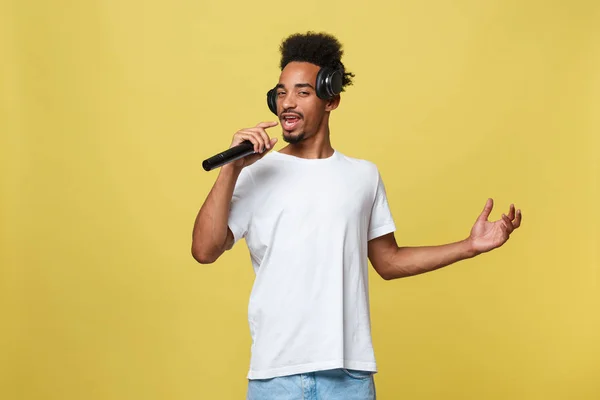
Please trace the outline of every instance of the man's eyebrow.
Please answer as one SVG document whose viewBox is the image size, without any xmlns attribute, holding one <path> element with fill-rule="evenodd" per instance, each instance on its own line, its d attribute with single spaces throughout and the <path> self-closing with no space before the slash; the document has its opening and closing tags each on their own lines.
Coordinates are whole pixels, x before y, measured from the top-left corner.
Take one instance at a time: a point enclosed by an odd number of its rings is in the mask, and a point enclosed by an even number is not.
<svg viewBox="0 0 600 400">
<path fill-rule="evenodd" d="M 311 84 L 307 83 L 299 83 L 301 84 L 296 84 L 295 86 L 296 88 L 309 87 L 313 89 L 314 91 L 314 87 Z"/>
<path fill-rule="evenodd" d="M 311 84 L 307 83 L 300 83 L 295 85 L 296 88 L 310 87 L 311 88 L 314 90 L 314 88 Z M 285 88 L 284 84 L 281 83 L 276 86 L 276 89 L 285 89 Z"/>
</svg>

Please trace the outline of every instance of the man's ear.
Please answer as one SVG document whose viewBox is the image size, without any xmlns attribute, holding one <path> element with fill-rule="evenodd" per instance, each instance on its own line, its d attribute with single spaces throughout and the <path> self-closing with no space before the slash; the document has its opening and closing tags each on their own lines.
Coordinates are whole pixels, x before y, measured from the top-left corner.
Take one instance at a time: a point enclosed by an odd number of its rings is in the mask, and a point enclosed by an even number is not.
<svg viewBox="0 0 600 400">
<path fill-rule="evenodd" d="M 331 111 L 335 109 L 339 106 L 341 100 L 341 96 L 339 95 L 337 95 L 332 98 L 328 100 L 327 101 L 325 111 Z"/>
</svg>

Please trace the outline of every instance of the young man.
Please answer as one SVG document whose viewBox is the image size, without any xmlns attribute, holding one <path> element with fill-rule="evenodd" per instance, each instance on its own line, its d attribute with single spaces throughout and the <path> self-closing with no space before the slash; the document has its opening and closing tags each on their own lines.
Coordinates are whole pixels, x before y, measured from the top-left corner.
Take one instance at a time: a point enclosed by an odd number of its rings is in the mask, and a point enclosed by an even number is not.
<svg viewBox="0 0 600 400">
<path fill-rule="evenodd" d="M 193 231 L 192 254 L 199 263 L 212 263 L 242 237 L 246 239 L 256 277 L 249 302 L 249 323 L 252 339 L 252 353 L 249 373 L 248 400 L 323 399 L 366 400 L 375 398 L 373 375 L 377 369 L 371 340 L 368 285 L 368 258 L 380 276 L 387 280 L 428 272 L 500 247 L 521 223 L 521 213 L 511 205 L 509 213 L 496 222 L 487 221 L 493 205 L 490 198 L 467 238 L 456 243 L 427 247 L 398 247 L 394 236 L 395 226 L 388 204 L 383 182 L 375 164 L 343 155 L 333 148 L 330 140 L 329 117 L 340 103 L 340 92 L 352 82 L 353 74 L 346 71 L 341 61 L 342 51 L 340 43 L 332 35 L 309 33 L 289 36 L 281 45 L 281 74 L 276 88 L 269 93 L 269 106 L 278 116 L 287 146 L 279 151 L 270 151 L 278 139 L 269 137 L 266 130 L 275 127 L 279 122 L 264 122 L 233 134 L 232 147 L 248 139 L 254 144 L 255 154 L 223 166 L 213 187 L 197 216 Z"/>
</svg>

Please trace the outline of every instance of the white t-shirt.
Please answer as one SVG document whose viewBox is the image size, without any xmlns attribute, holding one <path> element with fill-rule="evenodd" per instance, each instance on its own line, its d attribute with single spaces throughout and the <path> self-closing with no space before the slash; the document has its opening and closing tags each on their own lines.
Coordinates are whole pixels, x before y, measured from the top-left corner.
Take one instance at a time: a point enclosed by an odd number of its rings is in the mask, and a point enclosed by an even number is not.
<svg viewBox="0 0 600 400">
<path fill-rule="evenodd" d="M 252 344 L 248 379 L 262 379 L 337 368 L 344 368 L 377 372 L 371 337 L 368 287 L 368 260 L 367 241 L 394 231 L 395 225 L 389 208 L 383 183 L 376 165 L 367 161 L 351 158 L 337 152 L 325 159 L 305 159 L 272 151 L 261 160 L 242 170 L 234 190 L 228 224 L 236 241 L 245 237 L 256 276 L 250 297 L 248 315 Z"/>
</svg>

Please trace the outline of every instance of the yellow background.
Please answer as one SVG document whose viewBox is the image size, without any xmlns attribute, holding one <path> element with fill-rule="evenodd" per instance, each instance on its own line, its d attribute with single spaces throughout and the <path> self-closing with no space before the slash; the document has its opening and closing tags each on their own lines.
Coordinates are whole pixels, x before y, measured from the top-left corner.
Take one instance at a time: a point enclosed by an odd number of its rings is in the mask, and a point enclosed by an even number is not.
<svg viewBox="0 0 600 400">
<path fill-rule="evenodd" d="M 488 197 L 495 198 L 494 220 L 513 202 L 524 211 L 523 226 L 502 249 L 430 274 L 386 283 L 371 272 L 373 336 L 379 369 L 376 379 L 379 399 L 600 399 L 599 144 L 600 122 L 600 3 L 593 1 L 328 1 L 280 2 L 256 1 L 2 1 L 0 5 L 0 104 L 1 154 L 0 397 L 4 399 L 178 399 L 241 399 L 245 396 L 250 340 L 245 311 L 253 277 L 247 250 L 243 241 L 211 266 L 197 264 L 190 255 L 191 229 L 195 216 L 218 172 L 204 173 L 200 161 L 227 147 L 235 130 L 271 119 L 264 93 L 278 81 L 279 43 L 288 34 L 310 30 L 333 32 L 345 44 L 345 66 L 357 76 L 332 118 L 332 144 L 342 153 L 376 162 L 384 178 L 401 245 L 441 244 L 465 238 Z"/>
</svg>

